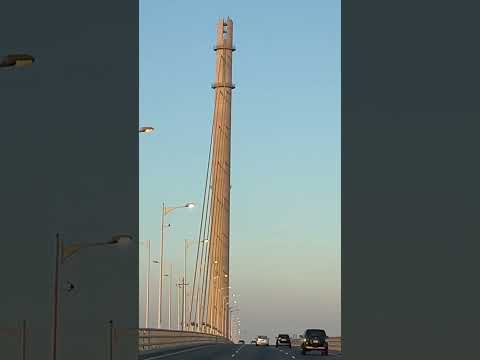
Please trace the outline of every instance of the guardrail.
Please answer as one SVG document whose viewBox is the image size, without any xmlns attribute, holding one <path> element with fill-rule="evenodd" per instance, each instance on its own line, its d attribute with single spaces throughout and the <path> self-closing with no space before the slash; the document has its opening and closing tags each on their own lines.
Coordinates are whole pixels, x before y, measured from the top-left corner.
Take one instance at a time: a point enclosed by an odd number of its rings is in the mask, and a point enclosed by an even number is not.
<svg viewBox="0 0 480 360">
<path fill-rule="evenodd" d="M 212 343 L 231 343 L 231 341 L 221 336 L 196 332 L 155 329 L 139 329 L 139 352 L 157 349 L 165 347 L 180 345 L 190 345 Z"/>
<path fill-rule="evenodd" d="M 329 345 L 329 349 L 332 350 L 341 352 L 342 344 L 342 338 L 340 337 L 331 337 L 327 339 L 327 341 Z"/>
<path fill-rule="evenodd" d="M 182 345 L 195 345 L 219 343 L 233 343 L 228 339 L 218 335 L 187 331 L 181 331 L 157 329 L 131 328 L 123 328 L 115 327 L 112 321 L 108 321 L 108 337 L 105 338 L 107 345 L 109 359 L 114 359 L 118 353 L 122 351 L 122 345 L 130 343 L 123 341 L 127 338 L 138 337 L 138 348 L 139 352 L 143 352 Z M 8 354 L 8 358 L 14 360 L 27 360 L 27 347 L 30 342 L 27 336 L 30 337 L 26 321 L 22 321 L 16 327 L 14 323 L 9 327 L 0 327 L 0 348 Z"/>
<path fill-rule="evenodd" d="M 329 337 L 327 340 L 329 347 L 330 350 L 342 352 L 341 351 L 342 337 Z M 300 346 L 302 339 L 292 339 L 292 346 Z"/>
</svg>

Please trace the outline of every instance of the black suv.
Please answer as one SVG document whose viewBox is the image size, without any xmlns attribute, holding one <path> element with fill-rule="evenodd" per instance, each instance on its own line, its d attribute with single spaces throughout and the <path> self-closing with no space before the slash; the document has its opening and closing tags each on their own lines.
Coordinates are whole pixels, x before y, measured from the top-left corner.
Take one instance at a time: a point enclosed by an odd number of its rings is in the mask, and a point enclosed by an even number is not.
<svg viewBox="0 0 480 360">
<path fill-rule="evenodd" d="M 328 344 L 327 340 L 328 338 L 325 331 L 320 329 L 307 329 L 302 337 L 303 339 L 301 346 L 302 355 L 305 355 L 307 351 L 322 351 L 322 355 L 328 355 Z"/>
<path fill-rule="evenodd" d="M 279 334 L 276 340 L 276 347 L 283 345 L 288 346 L 291 348 L 291 343 L 290 338 L 288 334 Z"/>
</svg>

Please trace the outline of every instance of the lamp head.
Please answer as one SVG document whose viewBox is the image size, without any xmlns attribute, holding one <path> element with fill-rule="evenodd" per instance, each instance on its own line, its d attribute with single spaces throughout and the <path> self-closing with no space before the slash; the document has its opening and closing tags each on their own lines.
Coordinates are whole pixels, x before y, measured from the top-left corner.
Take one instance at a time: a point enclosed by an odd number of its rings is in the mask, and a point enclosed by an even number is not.
<svg viewBox="0 0 480 360">
<path fill-rule="evenodd" d="M 0 68 L 16 68 L 28 66 L 32 65 L 34 61 L 35 61 L 33 56 L 26 54 L 10 54 L 8 55 L 0 58 Z"/>
<path fill-rule="evenodd" d="M 133 239 L 132 235 L 128 234 L 116 234 L 112 236 L 112 240 L 108 243 L 111 244 L 124 244 L 129 243 L 134 240 Z"/>
<path fill-rule="evenodd" d="M 149 133 L 154 131 L 154 128 L 152 127 L 141 127 L 139 130 L 140 133 Z"/>
</svg>

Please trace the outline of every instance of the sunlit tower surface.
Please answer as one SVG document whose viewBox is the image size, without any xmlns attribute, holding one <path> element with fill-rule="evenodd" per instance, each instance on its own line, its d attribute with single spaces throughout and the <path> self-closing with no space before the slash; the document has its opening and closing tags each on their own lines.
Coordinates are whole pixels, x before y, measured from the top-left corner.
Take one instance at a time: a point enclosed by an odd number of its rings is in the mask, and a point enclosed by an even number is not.
<svg viewBox="0 0 480 360">
<path fill-rule="evenodd" d="M 230 215 L 230 167 L 231 139 L 231 100 L 234 87 L 232 83 L 233 24 L 231 19 L 227 17 L 227 21 L 221 20 L 217 23 L 216 56 L 216 77 L 215 82 L 212 86 L 215 92 L 214 125 L 212 168 L 212 200 L 210 230 L 209 265 L 208 317 L 207 322 L 216 333 L 228 334 L 228 330 L 224 324 L 228 324 L 228 307 L 223 300 L 229 296 L 229 253 Z"/>
<path fill-rule="evenodd" d="M 216 68 L 215 81 L 212 85 L 215 95 L 211 142 L 209 160 L 204 198 L 204 208 L 202 212 L 202 224 L 200 228 L 199 243 L 192 296 L 192 305 L 190 309 L 190 325 L 197 331 L 213 333 L 228 336 L 230 328 L 228 298 L 229 300 L 229 260 L 230 238 L 230 209 L 231 127 L 231 107 L 232 91 L 235 87 L 232 81 L 232 54 L 235 50 L 233 46 L 233 21 L 228 18 L 220 20 L 217 24 L 216 44 L 214 48 L 216 55 Z"/>
</svg>

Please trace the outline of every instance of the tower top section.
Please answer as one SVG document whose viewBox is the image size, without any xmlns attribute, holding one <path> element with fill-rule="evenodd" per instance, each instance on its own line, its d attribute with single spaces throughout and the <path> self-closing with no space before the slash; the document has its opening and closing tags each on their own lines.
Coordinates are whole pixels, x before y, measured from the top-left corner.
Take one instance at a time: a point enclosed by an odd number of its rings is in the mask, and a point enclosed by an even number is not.
<svg viewBox="0 0 480 360">
<path fill-rule="evenodd" d="M 233 21 L 228 16 L 227 19 L 220 19 L 217 23 L 217 34 L 215 50 L 224 49 L 228 50 L 235 51 L 233 44 Z"/>
</svg>

